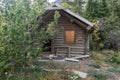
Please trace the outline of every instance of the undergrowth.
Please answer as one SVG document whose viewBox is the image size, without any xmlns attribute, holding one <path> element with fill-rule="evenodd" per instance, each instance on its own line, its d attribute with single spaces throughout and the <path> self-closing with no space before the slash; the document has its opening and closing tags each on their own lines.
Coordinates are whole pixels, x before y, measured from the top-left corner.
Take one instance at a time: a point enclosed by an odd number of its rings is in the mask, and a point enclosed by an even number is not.
<svg viewBox="0 0 120 80">
<path fill-rule="evenodd" d="M 99 63 L 93 62 L 88 63 L 87 65 L 97 68 L 101 68 L 101 65 Z"/>
<path fill-rule="evenodd" d="M 91 75 L 94 79 L 92 80 L 106 80 L 110 75 L 107 71 L 97 70 L 89 70 L 88 73 L 90 77 Z"/>
<path fill-rule="evenodd" d="M 120 67 L 114 67 L 106 69 L 111 72 L 118 73 L 120 73 Z"/>
</svg>

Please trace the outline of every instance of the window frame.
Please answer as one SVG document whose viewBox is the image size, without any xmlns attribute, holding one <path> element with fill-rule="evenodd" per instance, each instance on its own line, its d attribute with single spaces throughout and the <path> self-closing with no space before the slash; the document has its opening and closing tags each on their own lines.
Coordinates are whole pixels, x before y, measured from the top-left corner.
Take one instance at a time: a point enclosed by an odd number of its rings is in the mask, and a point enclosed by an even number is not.
<svg viewBox="0 0 120 80">
<path fill-rule="evenodd" d="M 75 29 L 66 29 L 64 32 L 64 43 L 67 44 L 74 44 L 76 41 L 76 33 Z M 66 37 L 66 31 L 74 31 L 74 41 L 72 42 L 67 42 Z"/>
</svg>

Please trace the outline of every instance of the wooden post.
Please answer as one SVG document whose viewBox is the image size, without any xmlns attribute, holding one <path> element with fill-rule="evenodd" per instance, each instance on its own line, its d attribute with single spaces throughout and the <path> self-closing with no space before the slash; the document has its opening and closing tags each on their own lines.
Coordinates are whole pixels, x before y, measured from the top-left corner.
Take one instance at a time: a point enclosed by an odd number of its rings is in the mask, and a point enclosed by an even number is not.
<svg viewBox="0 0 120 80">
<path fill-rule="evenodd" d="M 58 56 L 58 47 L 56 47 L 56 51 L 55 55 Z"/>
<path fill-rule="evenodd" d="M 70 51 L 71 47 L 69 45 L 68 50 L 68 57 L 70 57 Z"/>
</svg>

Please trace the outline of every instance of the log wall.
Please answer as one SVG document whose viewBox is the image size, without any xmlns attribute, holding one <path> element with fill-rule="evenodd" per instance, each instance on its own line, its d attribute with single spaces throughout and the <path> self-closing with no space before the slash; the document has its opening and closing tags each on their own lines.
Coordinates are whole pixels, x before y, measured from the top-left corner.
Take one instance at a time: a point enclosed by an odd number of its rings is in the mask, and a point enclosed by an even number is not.
<svg viewBox="0 0 120 80">
<path fill-rule="evenodd" d="M 86 34 L 85 31 L 81 28 L 82 27 L 77 25 L 77 24 L 71 22 L 70 19 L 69 19 L 65 16 L 61 14 L 61 16 L 59 20 L 57 25 L 55 27 L 59 29 L 62 28 L 64 29 L 56 35 L 52 42 L 52 53 L 55 53 L 56 55 L 69 56 L 73 55 L 84 54 L 86 51 L 85 52 L 86 48 L 86 40 L 85 42 L 86 38 Z M 73 44 L 69 44 L 65 43 L 65 31 L 67 30 L 75 30 L 75 35 L 76 39 L 75 37 L 75 42 Z M 44 20 L 48 20 L 44 22 L 47 22 L 44 24 L 47 24 L 42 27 L 48 26 L 46 25 L 48 24 L 54 19 L 49 19 L 48 17 Z M 53 17 L 53 14 L 48 15 L 51 17 Z"/>
<path fill-rule="evenodd" d="M 65 55 L 70 56 L 76 54 L 84 54 L 85 50 L 85 35 L 84 30 L 81 29 L 81 27 L 73 23 L 71 23 L 69 19 L 68 19 L 64 16 L 62 16 L 59 20 L 58 25 L 56 25 L 57 28 L 62 27 L 63 29 L 60 33 L 56 35 L 53 41 L 54 51 L 55 54 L 56 52 L 56 55 Z M 67 30 L 74 30 L 75 32 L 75 42 L 71 44 L 69 44 L 65 43 L 65 31 Z"/>
</svg>

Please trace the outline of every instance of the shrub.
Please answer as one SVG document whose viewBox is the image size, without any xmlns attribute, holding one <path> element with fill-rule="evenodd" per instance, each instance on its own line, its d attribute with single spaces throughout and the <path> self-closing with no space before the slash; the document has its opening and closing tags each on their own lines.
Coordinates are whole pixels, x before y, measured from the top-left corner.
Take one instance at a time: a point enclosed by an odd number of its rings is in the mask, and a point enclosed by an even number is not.
<svg viewBox="0 0 120 80">
<path fill-rule="evenodd" d="M 96 80 L 106 80 L 107 76 L 109 75 L 106 71 L 94 70 L 89 70 L 88 73 L 89 75 L 94 77 L 95 79 Z"/>
<path fill-rule="evenodd" d="M 114 51 L 112 50 L 102 50 L 102 53 L 105 54 L 114 54 Z"/>
<path fill-rule="evenodd" d="M 120 73 L 120 68 L 116 67 L 114 67 L 106 69 L 111 72 L 118 73 Z"/>
<path fill-rule="evenodd" d="M 44 1 L 40 0 L 35 1 L 27 0 L 12 0 L 12 3 L 7 0 L 8 1 L 6 1 L 2 3 L 6 5 L 3 7 L 1 7 L 1 13 L 3 17 L 4 25 L 0 25 L 0 77 L 4 77 L 1 79 L 3 79 L 8 75 L 5 75 L 6 71 L 8 74 L 14 74 L 23 70 L 24 69 L 26 69 L 32 65 L 35 58 L 39 56 L 43 51 L 43 41 L 48 40 L 53 38 L 56 33 L 58 33 L 58 31 L 56 30 L 54 30 L 54 25 L 56 25 L 59 17 L 61 17 L 60 16 L 59 12 L 55 11 L 54 19 L 51 23 L 47 25 L 47 32 L 45 29 L 41 29 L 41 31 L 38 30 L 39 27 L 40 29 L 41 17 L 45 10 L 46 3 Z M 36 44 L 40 43 L 39 44 L 39 45 Z M 33 3 L 32 5 L 30 4 Z M 32 71 L 32 68 L 31 69 Z"/>
<path fill-rule="evenodd" d="M 98 52 L 92 52 L 91 58 L 96 62 L 100 64 L 103 64 L 105 62 L 106 58 L 104 55 Z"/>
<path fill-rule="evenodd" d="M 89 64 L 88 62 L 88 65 L 96 68 L 100 68 L 101 67 L 99 63 L 94 62 L 90 62 Z"/>
<path fill-rule="evenodd" d="M 118 55 L 114 55 L 106 61 L 108 61 L 110 63 L 119 65 L 120 64 L 120 60 Z"/>
</svg>

